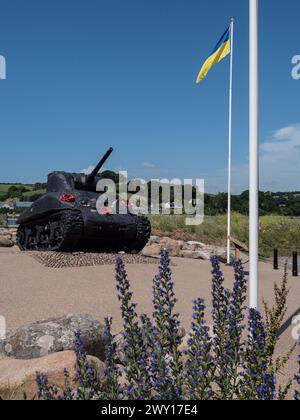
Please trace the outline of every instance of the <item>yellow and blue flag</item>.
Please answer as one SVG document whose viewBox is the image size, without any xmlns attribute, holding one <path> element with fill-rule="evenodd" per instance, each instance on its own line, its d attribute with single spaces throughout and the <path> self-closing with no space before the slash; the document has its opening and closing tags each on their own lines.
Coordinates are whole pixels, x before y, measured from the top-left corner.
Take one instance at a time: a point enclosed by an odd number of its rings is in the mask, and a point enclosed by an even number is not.
<svg viewBox="0 0 300 420">
<path fill-rule="evenodd" d="M 199 84 L 207 75 L 212 68 L 213 67 L 221 61 L 227 56 L 231 53 L 230 31 L 230 27 L 228 27 L 228 28 L 222 36 L 209 57 L 208 58 L 203 65 L 197 79 L 196 83 Z"/>
</svg>

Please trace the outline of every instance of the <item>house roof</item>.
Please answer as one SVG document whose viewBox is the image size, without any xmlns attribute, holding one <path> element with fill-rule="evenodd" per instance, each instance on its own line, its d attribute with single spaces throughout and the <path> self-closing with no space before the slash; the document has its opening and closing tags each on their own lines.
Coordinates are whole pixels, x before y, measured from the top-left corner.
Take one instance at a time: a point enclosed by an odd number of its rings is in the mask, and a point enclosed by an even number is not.
<svg viewBox="0 0 300 420">
<path fill-rule="evenodd" d="M 17 201 L 16 203 L 16 207 L 19 208 L 28 208 L 33 204 L 32 202 L 22 201 Z"/>
</svg>

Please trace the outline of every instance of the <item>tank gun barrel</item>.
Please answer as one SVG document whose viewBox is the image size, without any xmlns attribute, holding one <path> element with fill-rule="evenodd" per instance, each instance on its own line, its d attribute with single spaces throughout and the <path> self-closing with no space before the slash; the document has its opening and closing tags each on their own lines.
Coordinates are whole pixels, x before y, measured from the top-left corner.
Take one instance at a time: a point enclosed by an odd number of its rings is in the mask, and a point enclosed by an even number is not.
<svg viewBox="0 0 300 420">
<path fill-rule="evenodd" d="M 87 183 L 92 182 L 101 169 L 112 153 L 113 152 L 113 148 L 110 148 L 105 154 L 101 160 L 99 162 L 91 174 L 87 176 Z"/>
</svg>

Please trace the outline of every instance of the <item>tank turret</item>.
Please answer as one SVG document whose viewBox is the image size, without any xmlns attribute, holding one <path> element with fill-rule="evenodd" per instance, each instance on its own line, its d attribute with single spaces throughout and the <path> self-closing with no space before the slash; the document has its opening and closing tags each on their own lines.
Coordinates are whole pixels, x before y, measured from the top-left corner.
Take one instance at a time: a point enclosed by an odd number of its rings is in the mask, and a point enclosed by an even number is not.
<svg viewBox="0 0 300 420">
<path fill-rule="evenodd" d="M 51 173 L 48 176 L 47 188 L 47 192 L 67 192 L 71 191 L 75 189 L 80 190 L 87 190 L 96 191 L 96 177 L 112 153 L 114 148 L 110 148 L 101 159 L 94 169 L 91 174 L 75 173 L 69 173 L 60 171 Z"/>
<path fill-rule="evenodd" d="M 103 167 L 106 162 L 112 153 L 113 152 L 113 148 L 110 148 L 105 154 L 96 166 L 92 173 L 87 176 L 86 181 L 89 185 L 89 183 L 93 183 L 95 178 L 100 171 Z"/>
</svg>

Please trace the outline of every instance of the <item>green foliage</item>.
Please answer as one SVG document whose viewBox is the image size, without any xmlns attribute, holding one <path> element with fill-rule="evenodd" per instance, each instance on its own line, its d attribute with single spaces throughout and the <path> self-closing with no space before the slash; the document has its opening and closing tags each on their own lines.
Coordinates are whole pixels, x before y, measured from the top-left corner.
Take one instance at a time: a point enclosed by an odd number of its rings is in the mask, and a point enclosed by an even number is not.
<svg viewBox="0 0 300 420">
<path fill-rule="evenodd" d="M 4 226 L 6 221 L 6 216 L 4 214 L 0 212 L 0 226 Z"/>
<path fill-rule="evenodd" d="M 47 186 L 47 184 L 45 183 L 35 183 L 32 187 L 32 191 L 36 191 L 34 192 L 41 190 L 45 190 Z"/>
<path fill-rule="evenodd" d="M 260 215 L 276 215 L 300 217 L 300 192 L 275 193 L 267 192 L 260 192 L 259 196 L 260 206 Z M 4 183 L 0 184 L 0 202 L 10 198 L 18 198 L 24 201 L 29 200 L 35 201 L 40 195 L 44 193 L 46 189 L 46 183 L 38 183 L 32 184 L 15 184 L 11 183 L 7 184 Z M 227 213 L 227 193 L 220 193 L 216 195 L 205 194 L 205 214 L 208 216 L 223 215 Z M 239 195 L 232 196 L 232 210 L 241 214 L 247 216 L 249 211 L 249 191 L 245 191 Z M 148 198 L 153 200 L 158 197 L 152 197 L 152 194 L 157 194 L 162 202 L 162 189 L 158 187 L 163 185 L 153 181 L 148 183 Z M 103 178 L 113 180 L 117 186 L 117 192 L 119 183 L 127 182 L 124 178 L 119 179 L 119 174 L 110 170 L 106 170 L 99 175 Z M 174 203 L 174 189 L 170 190 L 170 202 Z M 196 194 L 196 187 L 192 187 L 194 198 Z M 185 188 L 192 188 L 186 186 Z"/>
<path fill-rule="evenodd" d="M 274 293 L 275 301 L 273 306 L 271 307 L 264 301 L 263 303 L 265 311 L 266 326 L 268 334 L 268 343 L 267 348 L 269 355 L 273 358 L 274 356 L 276 345 L 278 341 L 278 332 L 284 320 L 287 310 L 287 300 L 290 291 L 288 287 L 288 274 L 287 263 L 285 267 L 283 280 L 280 286 L 274 282 Z M 287 354 L 280 357 L 273 361 L 273 374 L 278 375 L 288 362 L 296 347 L 296 343 L 287 353 Z M 282 395 L 287 393 L 292 384 L 290 381 L 281 391 Z"/>
<path fill-rule="evenodd" d="M 300 216 L 300 192 L 277 193 L 265 192 L 259 192 L 259 198 L 260 214 L 261 216 L 273 214 L 287 216 Z M 216 195 L 205 194 L 205 214 L 210 215 L 225 214 L 227 211 L 227 193 L 220 193 Z M 241 194 L 232 196 L 232 210 L 240 213 L 244 215 L 249 215 L 249 191 L 246 191 Z"/>
<path fill-rule="evenodd" d="M 203 225 L 197 226 L 185 226 L 185 216 L 150 216 L 153 234 L 164 236 L 169 236 L 175 239 L 182 240 L 196 240 L 208 244 L 220 246 L 226 246 L 227 230 L 227 214 L 222 215 L 210 216 L 205 217 Z M 272 256 L 274 248 L 278 249 L 281 256 L 290 256 L 293 251 L 300 251 L 300 219 L 282 216 L 262 216 L 260 219 L 260 254 L 263 258 Z M 237 213 L 232 213 L 232 236 L 248 245 L 249 237 L 249 232 L 248 217 Z"/>
<path fill-rule="evenodd" d="M 23 194 L 20 201 L 28 201 L 33 202 L 40 198 L 45 192 L 45 190 L 41 189 L 37 190 L 35 190 L 29 191 Z"/>
<path fill-rule="evenodd" d="M 6 201 L 11 198 L 16 199 L 20 201 L 35 201 L 39 198 L 45 193 L 46 189 L 46 184 L 42 183 L 37 183 L 32 185 L 28 184 L 0 184 L 0 202 Z"/>
</svg>

